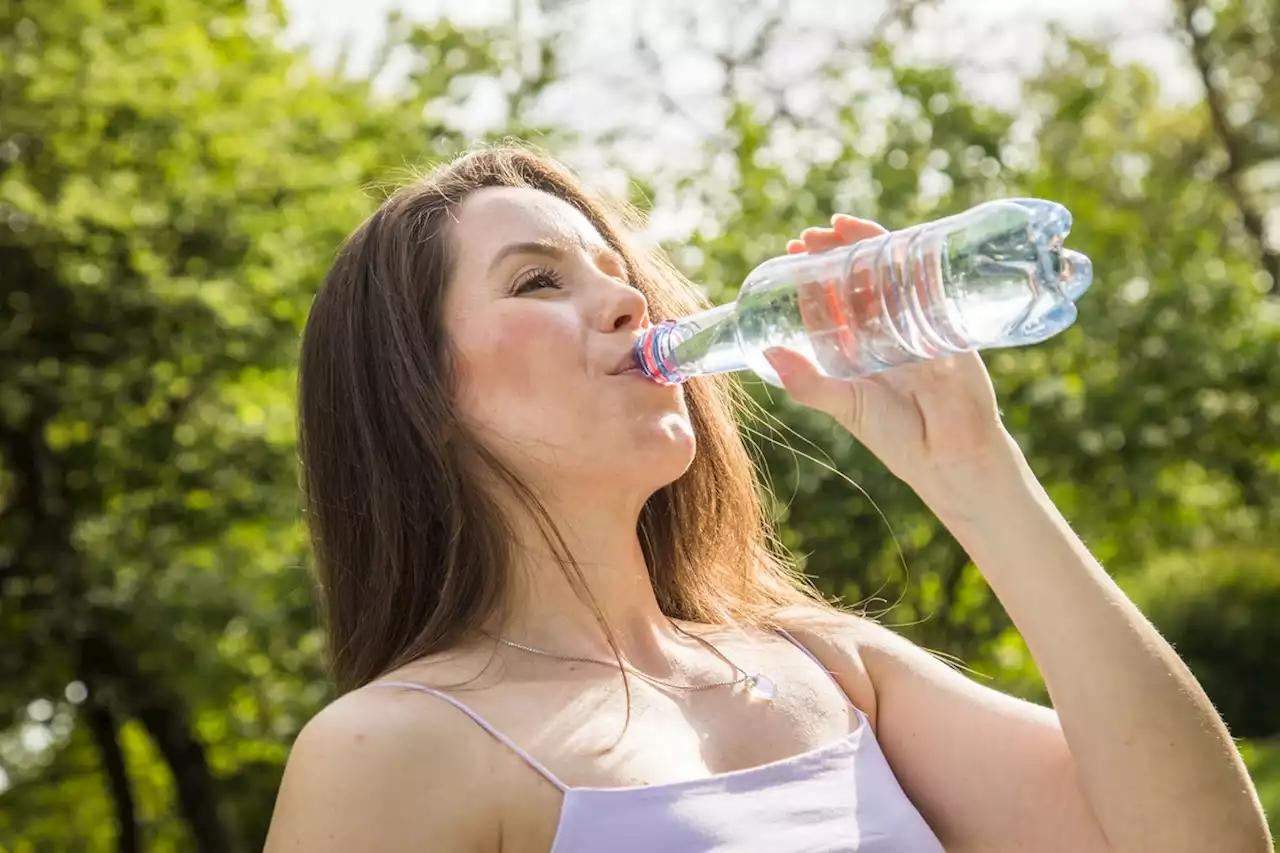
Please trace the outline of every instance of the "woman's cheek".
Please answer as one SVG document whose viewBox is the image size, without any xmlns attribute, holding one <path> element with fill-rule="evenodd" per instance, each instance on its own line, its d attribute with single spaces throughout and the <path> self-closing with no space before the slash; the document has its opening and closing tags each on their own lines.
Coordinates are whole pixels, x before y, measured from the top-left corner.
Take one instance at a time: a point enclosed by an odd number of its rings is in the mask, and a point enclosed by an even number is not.
<svg viewBox="0 0 1280 853">
<path fill-rule="evenodd" d="M 484 342 L 470 360 L 473 365 L 471 380 L 479 386 L 507 390 L 526 396 L 537 395 L 538 389 L 547 384 L 560 387 L 563 381 L 558 374 L 564 370 L 577 370 L 580 363 L 580 336 L 572 325 L 552 311 L 521 311 L 494 318 L 487 328 Z"/>
</svg>

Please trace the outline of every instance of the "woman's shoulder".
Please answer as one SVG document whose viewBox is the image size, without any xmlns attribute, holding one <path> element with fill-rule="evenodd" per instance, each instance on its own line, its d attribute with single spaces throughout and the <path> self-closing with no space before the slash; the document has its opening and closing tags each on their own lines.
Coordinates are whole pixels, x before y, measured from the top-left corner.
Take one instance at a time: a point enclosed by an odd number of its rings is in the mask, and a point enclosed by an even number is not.
<svg viewBox="0 0 1280 853">
<path fill-rule="evenodd" d="M 876 647 L 885 642 L 884 633 L 890 631 L 869 618 L 847 611 L 815 605 L 801 605 L 787 608 L 774 616 L 774 624 L 785 631 L 815 657 L 832 674 L 851 700 L 863 711 L 875 727 L 877 706 L 875 685 L 868 669 L 866 657 L 874 654 Z"/>
<path fill-rule="evenodd" d="M 856 704 L 861 694 L 870 705 L 863 709 L 875 723 L 875 708 L 881 704 L 878 700 L 891 693 L 926 682 L 936 682 L 947 673 L 943 666 L 956 670 L 954 659 L 916 644 L 892 628 L 868 617 L 834 609 L 814 606 L 790 609 L 777 623 L 811 651 L 829 668 Z"/>
<path fill-rule="evenodd" d="M 491 671 L 486 660 L 480 658 L 473 649 L 462 648 L 424 657 L 388 672 L 334 700 L 310 721 L 298 739 L 301 743 L 308 734 L 311 740 L 324 743 L 344 741 L 364 745 L 372 760 L 383 759 L 415 768 L 422 765 L 420 759 L 429 758 L 431 766 L 439 768 L 457 753 L 459 758 L 474 757 L 474 741 L 488 743 L 488 736 L 445 698 L 461 685 L 477 686 Z"/>
<path fill-rule="evenodd" d="M 477 753 L 488 747 L 486 734 L 449 705 L 415 691 L 364 686 L 334 700 L 307 723 L 292 746 L 280 790 L 267 849 L 349 850 L 354 849 L 405 850 L 474 850 L 483 846 L 494 825 L 485 792 L 491 789 L 483 771 L 490 763 L 476 761 Z"/>
</svg>

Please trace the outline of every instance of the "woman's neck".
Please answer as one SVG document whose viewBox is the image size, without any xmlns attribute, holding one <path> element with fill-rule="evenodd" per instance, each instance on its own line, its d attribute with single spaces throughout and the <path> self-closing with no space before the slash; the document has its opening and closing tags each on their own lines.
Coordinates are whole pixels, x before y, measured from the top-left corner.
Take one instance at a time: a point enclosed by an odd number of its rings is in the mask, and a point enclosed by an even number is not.
<svg viewBox="0 0 1280 853">
<path fill-rule="evenodd" d="M 520 548 L 516 551 L 510 604 L 505 618 L 494 633 L 505 639 L 552 653 L 608 660 L 614 658 L 599 616 L 608 623 L 624 659 L 641 669 L 664 669 L 676 645 L 684 647 L 689 641 L 677 631 L 659 607 L 637 532 L 638 507 L 634 512 L 608 511 L 585 505 L 574 513 L 556 512 L 551 514 L 584 583 L 575 585 L 574 565 L 564 565 L 535 528 L 520 531 Z"/>
</svg>

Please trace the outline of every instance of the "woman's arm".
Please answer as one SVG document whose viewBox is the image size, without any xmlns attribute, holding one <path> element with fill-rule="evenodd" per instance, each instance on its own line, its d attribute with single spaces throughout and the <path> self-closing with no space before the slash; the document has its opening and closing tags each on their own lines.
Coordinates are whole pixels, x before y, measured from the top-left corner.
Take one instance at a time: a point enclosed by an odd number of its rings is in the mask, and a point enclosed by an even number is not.
<svg viewBox="0 0 1280 853">
<path fill-rule="evenodd" d="M 988 456 L 988 464 L 942 494 L 922 494 L 977 565 L 1024 638 L 1046 682 L 1080 788 L 1113 851 L 1270 851 L 1269 835 L 1256 793 L 1225 725 L 1187 666 L 1100 566 L 1049 499 L 1010 437 L 1004 453 Z M 1054 759 L 1052 741 L 1046 740 L 1040 760 Z"/>
<path fill-rule="evenodd" d="M 1047 497 L 1011 440 L 1003 465 L 987 468 L 971 492 L 925 497 L 975 561 L 1028 644 L 1049 689 L 1054 711 L 1020 700 L 978 684 L 886 628 L 852 616 L 800 620 L 794 627 L 844 682 L 855 686 L 864 673 L 874 689 L 877 738 L 903 787 L 952 853 L 993 853 L 1032 850 L 1042 853 L 1202 853 L 1264 853 L 1273 849 L 1257 795 L 1224 724 L 1184 663 L 1096 562 Z"/>
</svg>

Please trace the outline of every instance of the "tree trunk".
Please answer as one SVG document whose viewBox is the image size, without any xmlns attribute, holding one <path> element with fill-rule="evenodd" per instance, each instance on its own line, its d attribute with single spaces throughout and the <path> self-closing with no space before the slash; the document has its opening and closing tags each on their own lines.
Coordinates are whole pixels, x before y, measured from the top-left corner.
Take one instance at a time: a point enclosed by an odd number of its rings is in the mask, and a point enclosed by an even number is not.
<svg viewBox="0 0 1280 853">
<path fill-rule="evenodd" d="M 88 696 L 84 708 L 84 719 L 97 748 L 116 814 L 117 830 L 117 853 L 139 853 L 141 846 L 140 836 L 133 793 L 124 758 L 118 738 L 118 727 L 114 713 L 98 692 L 97 683 L 91 678 L 82 676 L 82 680 L 88 687 Z"/>
<path fill-rule="evenodd" d="M 134 717 L 142 724 L 154 741 L 172 772 L 182 814 L 194 837 L 198 853 L 235 853 L 239 849 L 220 810 L 221 794 L 207 762 L 203 746 L 193 734 L 182 703 L 146 674 L 109 638 L 98 634 L 90 639 L 94 663 L 103 677 L 110 679 Z"/>
<path fill-rule="evenodd" d="M 36 572 L 44 571 L 56 578 L 57 601 L 52 604 L 52 616 L 69 651 L 79 654 L 79 675 L 90 685 L 109 687 L 120 697 L 121 705 L 143 725 L 157 745 L 173 775 L 182 815 L 194 837 L 197 853 L 239 853 L 229 826 L 220 813 L 221 794 L 206 760 L 202 744 L 193 736 L 182 699 L 137 666 L 132 656 L 120 646 L 88 605 L 87 586 L 72 539 L 73 519 L 58 461 L 44 440 L 44 432 L 57 406 L 49 399 L 36 399 L 23 428 L 7 428 L 0 422 L 0 448 L 5 464 L 17 474 L 17 488 L 13 500 L 31 515 L 31 532 L 19 547 L 16 562 Z M 110 779 L 119 817 L 124 815 L 122 795 L 129 786 L 115 736 L 114 720 L 95 716 L 90 708 L 88 723 L 92 726 Z M 130 819 L 121 825 L 122 839 L 127 833 L 126 826 L 132 825 L 132 796 L 128 794 Z M 109 726 L 111 746 L 101 750 Z"/>
</svg>

